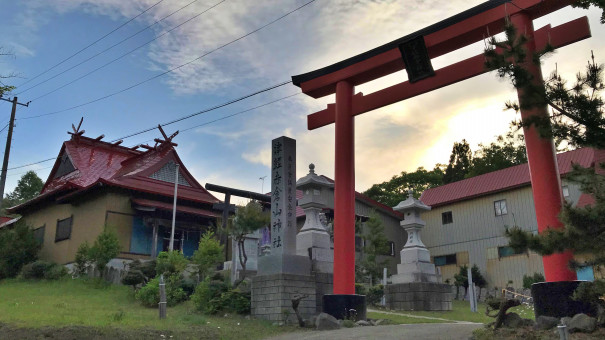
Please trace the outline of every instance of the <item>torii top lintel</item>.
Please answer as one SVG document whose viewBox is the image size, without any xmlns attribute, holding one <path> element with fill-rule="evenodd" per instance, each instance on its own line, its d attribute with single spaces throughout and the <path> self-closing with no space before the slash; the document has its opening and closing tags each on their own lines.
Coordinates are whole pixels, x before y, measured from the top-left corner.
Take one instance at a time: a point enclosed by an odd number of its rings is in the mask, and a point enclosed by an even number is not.
<svg viewBox="0 0 605 340">
<path fill-rule="evenodd" d="M 354 86 L 365 83 L 404 69 L 405 65 L 400 50 L 400 44 L 423 36 L 429 58 L 434 58 L 440 56 L 499 33 L 503 31 L 507 17 L 523 11 L 530 14 L 533 19 L 540 17 L 572 4 L 576 0 L 493 0 L 486 2 L 430 26 L 381 46 L 337 63 L 314 71 L 292 77 L 293 84 L 300 87 L 304 93 L 314 98 L 318 98 L 335 93 L 337 82 L 346 81 Z M 360 114 L 423 93 L 484 73 L 482 54 L 436 71 L 434 76 L 412 84 L 405 82 L 366 96 L 358 94 L 354 97 L 353 110 L 354 115 Z M 548 43 L 555 47 L 561 47 L 591 36 L 587 18 L 584 17 L 553 28 L 549 25 L 536 32 L 536 46 L 543 46 Z M 330 104 L 327 109 L 308 116 L 308 129 L 314 129 L 334 122 L 334 105 Z"/>
</svg>

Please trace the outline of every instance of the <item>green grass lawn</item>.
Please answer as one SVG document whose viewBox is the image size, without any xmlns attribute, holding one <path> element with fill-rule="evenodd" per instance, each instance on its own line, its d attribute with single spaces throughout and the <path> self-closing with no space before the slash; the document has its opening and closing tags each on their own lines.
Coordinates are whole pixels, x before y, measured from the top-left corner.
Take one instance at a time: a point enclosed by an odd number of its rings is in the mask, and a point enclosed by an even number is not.
<svg viewBox="0 0 605 340">
<path fill-rule="evenodd" d="M 157 309 L 144 308 L 135 300 L 131 287 L 111 285 L 100 287 L 89 281 L 67 279 L 58 281 L 31 281 L 9 280 L 0 281 L 0 322 L 14 327 L 35 328 L 45 327 L 80 326 L 100 328 L 143 329 L 174 331 L 178 334 L 193 332 L 197 338 L 222 339 L 258 339 L 298 329 L 292 326 L 274 326 L 269 322 L 261 320 L 248 320 L 238 315 L 222 316 L 206 316 L 194 312 L 191 302 L 168 308 L 166 320 L 159 320 Z"/>
<path fill-rule="evenodd" d="M 470 311 L 470 303 L 466 301 L 453 300 L 453 311 L 388 311 L 394 313 L 414 315 L 415 316 L 423 316 L 439 318 L 454 321 L 461 321 L 483 323 L 493 322 L 494 318 L 489 317 L 485 315 L 486 304 L 482 303 L 478 303 L 478 312 L 474 313 Z M 382 318 L 391 320 L 397 323 L 416 323 L 439 322 L 443 322 L 445 321 L 418 319 L 414 319 L 416 321 L 406 322 L 409 319 L 413 319 L 403 315 L 392 315 L 384 313 L 378 313 L 370 312 L 367 317 L 378 319 Z M 514 312 L 518 314 L 523 318 L 534 319 L 534 313 L 532 307 L 521 306 L 509 309 L 509 312 Z M 400 320 L 403 322 L 398 322 Z"/>
</svg>

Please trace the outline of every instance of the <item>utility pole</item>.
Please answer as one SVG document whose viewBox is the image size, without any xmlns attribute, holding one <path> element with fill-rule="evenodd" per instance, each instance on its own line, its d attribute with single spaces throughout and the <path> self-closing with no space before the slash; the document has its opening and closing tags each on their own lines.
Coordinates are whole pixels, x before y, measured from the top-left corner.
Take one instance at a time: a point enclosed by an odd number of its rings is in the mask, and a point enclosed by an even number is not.
<svg viewBox="0 0 605 340">
<path fill-rule="evenodd" d="M 8 165 L 12 139 L 12 135 L 17 105 L 28 107 L 30 102 L 28 102 L 25 104 L 18 102 L 18 98 L 15 96 L 12 101 L 1 97 L 0 96 L 0 100 L 12 102 L 12 107 L 10 119 L 8 126 L 8 131 L 3 163 L 0 176 L 0 207 L 3 200 L 4 194 L 5 184 L 7 173 L 7 169 Z"/>
</svg>

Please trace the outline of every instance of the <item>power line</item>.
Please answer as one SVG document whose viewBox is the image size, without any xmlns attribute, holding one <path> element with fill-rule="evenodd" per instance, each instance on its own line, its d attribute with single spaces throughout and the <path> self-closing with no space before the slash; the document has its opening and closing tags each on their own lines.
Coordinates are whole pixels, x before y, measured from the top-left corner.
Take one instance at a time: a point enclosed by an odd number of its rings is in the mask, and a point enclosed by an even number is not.
<svg viewBox="0 0 605 340">
<path fill-rule="evenodd" d="M 229 118 L 248 112 L 252 111 L 259 108 L 264 107 L 277 102 L 290 98 L 297 95 L 302 94 L 299 92 L 293 94 L 271 101 L 254 107 L 225 116 L 216 119 L 200 124 L 187 128 L 180 130 L 181 133 L 203 126 L 205 126 Z M 135 145 L 145 144 L 154 140 L 151 139 Z M 165 126 L 164 123 L 160 125 Z M 151 130 L 147 130 L 147 132 Z"/>
<path fill-rule="evenodd" d="M 77 105 L 65 109 L 43 114 L 32 116 L 23 117 L 22 120 L 27 119 L 39 118 L 40 117 L 52 115 L 68 111 L 88 105 L 114 96 L 127 91 L 172 72 L 203 58 L 208 55 L 232 44 L 247 37 L 280 20 L 314 2 L 316 0 L 311 0 L 296 8 L 260 27 L 216 48 L 192 60 L 147 79 L 120 90 L 93 100 Z"/>
<path fill-rule="evenodd" d="M 177 13 L 199 0 L 195 0 L 178 9 L 160 19 L 126 38 L 96 54 L 65 70 L 56 74 L 55 75 L 24 90 L 19 93 L 20 94 L 30 90 L 55 78 L 71 70 L 108 51 L 141 33 L 164 20 Z M 104 65 L 54 90 L 33 99 L 33 101 L 46 96 L 75 82 L 97 71 L 122 58 L 165 35 L 165 32 L 164 34 L 157 37 L 134 49 Z M 176 27 L 167 32 L 167 33 L 177 28 L 204 13 L 210 9 L 217 6 L 218 4 L 213 6 Z M 223 0 L 219 4 L 225 1 Z"/>
<path fill-rule="evenodd" d="M 29 170 L 25 172 L 15 173 L 11 174 L 7 174 L 7 177 L 10 176 L 22 175 L 28 173 L 30 171 L 36 171 L 48 169 L 54 167 L 52 166 L 48 166 L 50 167 L 45 167 L 37 169 L 31 170 Z"/>
<path fill-rule="evenodd" d="M 286 81 L 255 92 L 226 102 L 197 112 L 192 114 L 187 115 L 159 125 L 165 126 L 169 125 L 191 118 L 195 116 L 215 110 L 232 104 L 243 100 L 259 94 L 291 83 L 291 81 Z M 156 129 L 158 126 L 154 126 L 128 135 L 114 140 L 112 142 L 125 139 L 145 133 Z"/>
<path fill-rule="evenodd" d="M 53 69 L 74 57 L 95 44 L 102 40 L 113 33 L 126 25 L 145 13 L 165 0 L 161 0 L 146 9 L 132 18 L 122 24 L 108 33 L 91 43 L 55 65 L 21 84 L 18 86 L 22 86 L 27 83 L 37 78 Z"/>
<path fill-rule="evenodd" d="M 248 112 L 252 111 L 259 108 L 284 100 L 300 94 L 298 91 L 297 93 L 286 96 L 263 104 L 241 111 L 222 117 L 200 124 L 181 130 L 183 132 L 207 125 L 229 118 Z M 6 170 L 12 170 L 26 167 L 50 161 L 57 158 L 49 158 L 44 160 L 43 160 L 19 166 L 13 167 Z M 141 134 L 152 130 L 148 129 L 147 130 L 132 134 L 128 136 L 117 139 L 110 142 L 114 142 L 121 139 L 125 139 L 131 137 Z M 197 114 L 186 116 L 190 118 Z M 207 112 L 209 110 L 204 110 L 199 113 Z M 161 124 L 164 126 L 169 124 Z M 182 118 L 178 121 L 183 120 Z M 156 129 L 157 127 L 152 128 Z"/>
<path fill-rule="evenodd" d="M 54 157 L 52 158 L 50 158 L 35 162 L 23 165 L 10 168 L 6 169 L 8 170 L 12 170 L 26 167 L 37 164 L 43 163 L 49 161 L 57 159 Z"/>
</svg>

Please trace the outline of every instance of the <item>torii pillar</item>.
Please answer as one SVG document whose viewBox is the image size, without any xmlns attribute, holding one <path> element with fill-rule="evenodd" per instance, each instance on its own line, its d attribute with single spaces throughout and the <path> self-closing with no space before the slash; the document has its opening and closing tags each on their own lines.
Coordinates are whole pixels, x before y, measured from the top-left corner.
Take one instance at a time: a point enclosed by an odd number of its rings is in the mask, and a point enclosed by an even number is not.
<svg viewBox="0 0 605 340">
<path fill-rule="evenodd" d="M 304 93 L 314 98 L 335 94 L 335 104 L 329 104 L 327 108 L 308 116 L 308 130 L 335 123 L 335 210 L 334 233 L 334 294 L 354 295 L 354 265 L 355 261 L 354 238 L 354 116 L 361 114 L 486 73 L 483 53 L 434 71 L 430 60 L 502 32 L 509 17 L 520 33 L 529 37 L 526 47 L 529 53 L 527 67 L 537 83 L 543 82 L 540 67 L 531 63 L 531 55 L 548 44 L 555 48 L 563 47 L 591 36 L 587 18 L 583 17 L 555 27 L 547 25 L 534 32 L 532 20 L 565 7 L 576 1 L 570 0 L 491 0 L 387 44 L 321 69 L 292 77 L 293 83 L 301 88 Z M 558 169 L 552 140 L 541 138 L 534 127 L 524 129 L 539 233 L 551 228 L 563 227 L 558 218 L 562 203 L 562 199 Z M 543 257 L 546 281 L 574 280 L 576 276 L 567 266 L 571 253 Z M 354 87 L 404 69 L 407 71 L 409 80 L 366 95 L 359 93 L 354 95 Z M 546 106 L 520 112 L 523 120 L 535 115 L 548 115 Z"/>
</svg>

